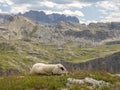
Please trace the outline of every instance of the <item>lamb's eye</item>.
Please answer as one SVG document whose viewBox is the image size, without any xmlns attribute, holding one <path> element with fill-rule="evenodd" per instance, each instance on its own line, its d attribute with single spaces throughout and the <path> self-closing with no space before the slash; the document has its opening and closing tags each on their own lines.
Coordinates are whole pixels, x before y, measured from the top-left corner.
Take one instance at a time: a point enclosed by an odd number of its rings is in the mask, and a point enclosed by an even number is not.
<svg viewBox="0 0 120 90">
<path fill-rule="evenodd" d="M 64 70 L 64 68 L 62 67 L 59 68 L 62 70 Z"/>
</svg>

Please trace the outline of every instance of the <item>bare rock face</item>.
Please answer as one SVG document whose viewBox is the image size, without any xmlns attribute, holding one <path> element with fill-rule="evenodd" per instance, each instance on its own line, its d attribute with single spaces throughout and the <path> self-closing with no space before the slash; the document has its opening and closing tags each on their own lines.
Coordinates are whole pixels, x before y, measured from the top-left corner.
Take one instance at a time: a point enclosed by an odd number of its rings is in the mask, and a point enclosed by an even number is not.
<svg viewBox="0 0 120 90">
<path fill-rule="evenodd" d="M 32 11 L 32 10 L 28 12 L 26 12 L 23 14 L 22 15 L 33 19 L 34 20 L 38 21 L 39 23 L 48 24 L 55 24 L 61 21 L 72 22 L 80 23 L 79 22 L 79 21 L 77 17 L 73 16 L 67 16 L 63 14 L 62 15 L 60 14 L 48 14 L 48 15 L 44 13 L 46 12 L 40 11 L 41 12 L 36 11 Z"/>
<path fill-rule="evenodd" d="M 86 45 L 84 44 L 90 45 L 105 44 L 107 41 L 107 43 L 114 39 L 115 40 L 119 41 L 120 35 L 120 27 L 119 29 L 120 23 L 92 23 L 88 25 L 71 22 L 60 22 L 55 25 L 45 25 L 39 24 L 35 21 L 27 17 L 21 16 L 12 16 L 4 23 L 0 24 L 0 39 L 11 40 L 23 39 L 28 40 L 33 40 L 36 42 L 46 43 L 63 44 L 69 42 L 76 43 L 80 45 Z M 44 14 L 43 15 L 44 17 Z"/>
<path fill-rule="evenodd" d="M 34 21 L 28 18 L 21 16 L 13 16 L 9 17 L 9 18 L 5 23 L 0 25 L 1 29 L 0 27 L 1 34 L 0 32 L 0 37 L 4 39 L 11 40 L 21 39 L 25 36 L 26 36 L 31 32 L 33 32 L 31 31 L 35 28 L 36 24 Z"/>
</svg>

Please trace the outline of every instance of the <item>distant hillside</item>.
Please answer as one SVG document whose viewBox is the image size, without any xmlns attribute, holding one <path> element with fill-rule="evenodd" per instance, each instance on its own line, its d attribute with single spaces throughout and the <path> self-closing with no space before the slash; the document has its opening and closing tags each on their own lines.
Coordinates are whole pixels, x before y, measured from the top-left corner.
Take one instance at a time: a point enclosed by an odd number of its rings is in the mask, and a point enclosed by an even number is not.
<svg viewBox="0 0 120 90">
<path fill-rule="evenodd" d="M 26 12 L 23 14 L 19 14 L 30 18 L 33 18 L 31 19 L 35 20 L 40 23 L 45 24 L 55 24 L 62 21 L 69 22 L 74 22 L 79 23 L 79 21 L 77 17 L 73 16 L 67 16 L 63 14 L 53 14 L 55 13 L 51 14 L 44 14 L 46 13 L 42 11 L 38 12 L 40 11 L 34 11 L 30 10 L 32 11 Z"/>
<path fill-rule="evenodd" d="M 73 71 L 76 70 L 81 70 L 96 71 L 106 71 L 112 73 L 120 73 L 120 68 L 119 70 L 120 66 L 120 52 L 116 52 L 118 53 L 115 53 L 111 55 L 107 56 L 103 58 L 100 58 L 92 60 L 86 62 L 78 63 L 69 63 L 62 61 L 61 63 L 67 67 L 68 69 Z"/>
<path fill-rule="evenodd" d="M 106 61 L 105 63 L 105 67 L 101 61 L 99 65 L 96 59 L 97 58 L 106 57 L 104 56 L 110 55 L 116 52 L 120 52 L 120 47 L 119 43 L 120 39 L 120 23 L 118 22 L 104 23 L 91 23 L 88 25 L 72 22 L 60 22 L 54 25 L 46 25 L 37 23 L 36 21 L 28 17 L 26 17 L 17 15 L 15 16 L 10 16 L 5 22 L 1 23 L 0 24 L 0 75 L 6 75 L 14 73 L 19 74 L 20 72 L 24 72 L 29 71 L 29 70 L 32 65 L 33 64 L 37 62 L 50 62 L 64 60 L 62 61 L 73 62 L 78 62 L 77 66 L 75 63 L 75 67 L 77 70 L 79 65 L 79 69 L 87 70 L 90 69 L 92 70 L 95 64 L 95 69 L 97 70 L 102 69 L 99 67 L 103 67 L 105 70 L 110 68 L 110 64 L 113 65 L 110 63 L 114 63 L 113 67 L 111 68 L 111 72 L 118 72 L 114 66 L 116 66 L 120 63 L 117 61 L 119 60 L 115 61 L 116 57 L 112 57 L 115 59 L 110 59 L 108 63 Z M 87 61 L 95 59 L 95 63 L 91 63 L 93 61 L 91 61 L 87 64 L 79 64 L 79 62 Z"/>
<path fill-rule="evenodd" d="M 7 19 L 3 24 L 0 24 L 0 39 L 14 40 L 21 39 L 27 39 L 32 40 L 36 42 L 36 41 L 40 43 L 47 43 L 58 44 L 73 43 L 79 45 L 99 45 L 107 43 L 109 44 L 109 42 L 118 41 L 120 40 L 120 24 L 119 22 L 103 23 L 91 23 L 88 25 L 72 22 L 60 22 L 55 25 L 48 25 L 40 24 L 36 23 L 36 21 L 30 18 L 22 16 L 18 16 L 12 16 Z M 33 12 L 32 10 L 31 12 Z M 6 34 L 7 33 L 9 34 Z"/>
<path fill-rule="evenodd" d="M 25 37 L 30 33 L 31 33 L 35 26 L 37 25 L 36 22 L 35 22 L 29 18 L 27 18 L 23 16 L 10 16 L 4 23 L 0 24 L 0 39 L 7 40 L 14 40 L 21 39 Z"/>
</svg>

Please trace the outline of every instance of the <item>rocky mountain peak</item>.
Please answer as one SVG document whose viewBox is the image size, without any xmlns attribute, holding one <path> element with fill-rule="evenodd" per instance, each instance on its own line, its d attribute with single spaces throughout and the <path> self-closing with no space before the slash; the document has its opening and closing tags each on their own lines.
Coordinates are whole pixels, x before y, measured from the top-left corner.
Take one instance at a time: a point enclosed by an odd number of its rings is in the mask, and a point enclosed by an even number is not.
<svg viewBox="0 0 120 90">
<path fill-rule="evenodd" d="M 31 23 L 29 24 L 35 25 L 36 24 L 32 19 L 22 16 L 11 16 L 8 20 L 8 22 L 13 23 L 14 22 L 18 23 L 19 22 L 23 23 L 21 22 L 27 23 Z"/>
<path fill-rule="evenodd" d="M 27 28 L 25 29 L 32 27 L 36 25 L 36 22 L 35 22 L 29 18 L 22 16 L 11 16 L 6 23 L 8 25 L 5 25 L 9 27 L 7 28 L 13 31 L 19 31 L 20 29 L 24 29 Z"/>
<path fill-rule="evenodd" d="M 0 23 L 4 23 L 10 16 L 11 18 L 11 15 L 2 13 L 0 13 Z"/>
<path fill-rule="evenodd" d="M 71 22 L 74 22 L 79 23 L 79 21 L 77 17 L 73 16 L 67 16 L 63 14 L 55 14 L 57 13 L 50 14 L 46 14 L 46 13 L 42 11 L 38 12 L 40 11 L 36 11 L 31 10 L 31 11 L 23 13 L 25 14 L 20 14 L 22 15 L 33 19 L 34 20 L 38 21 L 39 23 L 48 24 L 55 24 L 61 21 L 64 21 L 69 22 L 67 21 Z"/>
<path fill-rule="evenodd" d="M 2 30 L 1 34 L 0 35 L 2 38 L 7 39 L 20 39 L 27 35 L 28 33 L 32 32 L 33 29 L 37 24 L 35 21 L 29 18 L 22 16 L 12 16 L 8 18 L 5 23 L 0 25 L 1 28 L 0 29 L 1 30 Z"/>
</svg>

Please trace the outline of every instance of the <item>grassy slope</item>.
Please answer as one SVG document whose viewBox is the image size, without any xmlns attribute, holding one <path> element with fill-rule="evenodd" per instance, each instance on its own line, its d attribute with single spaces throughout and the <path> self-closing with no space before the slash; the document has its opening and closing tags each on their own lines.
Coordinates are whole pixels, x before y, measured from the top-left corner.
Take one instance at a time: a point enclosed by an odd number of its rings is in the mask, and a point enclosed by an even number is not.
<svg viewBox="0 0 120 90">
<path fill-rule="evenodd" d="M 119 90 L 120 88 L 120 77 L 114 76 L 112 76 L 105 72 L 88 72 L 82 71 L 80 72 L 76 72 L 72 73 L 67 76 L 41 76 L 43 75 L 39 76 L 31 76 L 29 75 L 17 76 L 1 77 L 0 80 L 0 90 L 61 90 L 61 88 L 68 88 L 68 90 L 90 90 L 90 87 L 93 85 L 88 84 L 84 84 L 80 85 L 75 84 L 70 87 L 68 87 L 66 86 L 67 78 L 74 78 L 81 79 L 87 77 L 91 77 L 98 80 L 103 80 L 112 84 L 108 87 L 109 86 L 96 87 L 91 90 L 116 90 L 114 89 Z"/>
<path fill-rule="evenodd" d="M 82 55 L 79 56 L 71 59 L 71 61 L 76 62 L 80 62 L 84 61 L 82 62 L 90 60 L 97 58 L 104 57 L 108 55 L 112 54 L 116 52 L 119 52 L 120 50 L 120 45 L 102 45 L 104 46 L 90 47 L 84 48 L 80 48 L 76 49 L 79 51 L 76 51 Z"/>
<path fill-rule="evenodd" d="M 31 67 L 33 63 L 40 62 L 48 62 L 62 60 L 69 62 L 81 62 L 90 60 L 96 58 L 103 57 L 107 55 L 109 55 L 115 52 L 119 52 L 120 50 L 120 45 L 108 45 L 92 47 L 82 47 L 70 44 L 68 46 L 67 44 L 65 45 L 59 46 L 55 45 L 51 45 L 39 44 L 32 42 L 26 42 L 19 40 L 21 41 L 10 41 L 12 42 L 6 41 L 1 41 L 0 44 L 0 67 L 5 69 L 10 68 L 18 68 L 16 69 L 24 71 L 24 69 L 28 69 L 27 70 Z"/>
<path fill-rule="evenodd" d="M 13 41 L 9 42 L 1 41 L 0 44 L 0 68 L 7 69 L 11 68 L 15 68 L 21 71 L 24 71 L 29 70 L 33 63 L 38 62 L 47 62 L 59 60 L 63 60 L 73 62 L 80 62 L 89 60 L 94 58 L 103 57 L 107 55 L 111 54 L 115 52 L 119 52 L 120 50 L 120 45 L 114 45 L 106 46 L 108 45 L 93 47 L 83 47 L 72 45 L 73 44 L 67 45 L 67 44 L 62 46 L 52 45 L 39 44 L 31 42 L 24 42 L 20 40 L 21 41 Z M 104 86 L 100 89 L 100 87 L 96 87 L 95 90 L 109 90 L 109 89 L 113 88 L 113 90 L 116 88 L 120 89 L 120 78 L 111 76 L 108 74 L 104 72 L 96 72 L 80 71 L 82 72 L 73 73 L 67 76 L 36 76 L 24 75 L 24 77 L 18 76 L 0 77 L 0 90 L 34 90 L 38 89 L 47 90 L 61 90 L 61 88 L 69 88 L 69 90 L 81 90 L 81 89 L 85 90 L 89 90 L 89 84 L 81 85 L 74 85 L 71 87 L 66 87 L 66 81 L 68 77 L 81 78 L 88 77 L 93 77 L 93 78 L 107 81 L 113 84 L 112 86 L 108 87 L 104 87 Z M 7 43 L 8 44 L 3 44 L 3 43 Z"/>
</svg>

